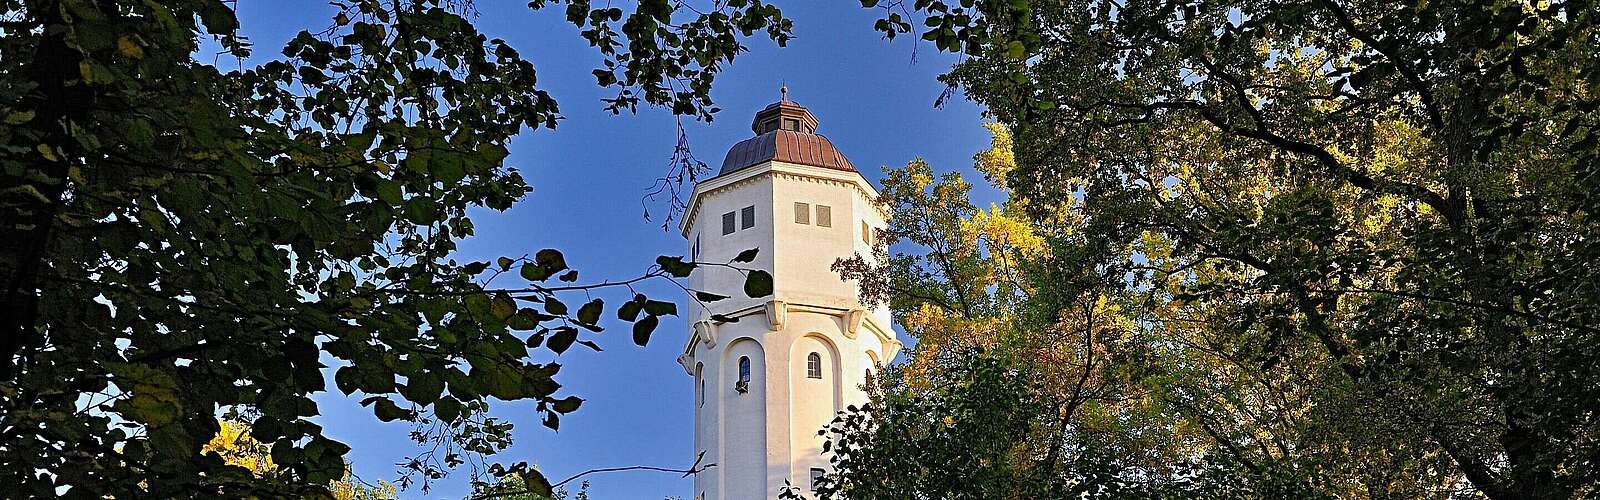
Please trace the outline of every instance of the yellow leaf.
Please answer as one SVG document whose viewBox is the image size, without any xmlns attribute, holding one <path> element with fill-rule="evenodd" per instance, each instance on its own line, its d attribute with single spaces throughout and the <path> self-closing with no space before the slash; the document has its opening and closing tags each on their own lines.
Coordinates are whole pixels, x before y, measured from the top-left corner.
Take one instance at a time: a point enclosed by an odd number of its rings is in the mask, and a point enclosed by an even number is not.
<svg viewBox="0 0 1600 500">
<path fill-rule="evenodd" d="M 118 52 L 125 57 L 133 59 L 142 59 L 144 55 L 143 49 L 133 42 L 127 35 L 117 38 Z"/>
<path fill-rule="evenodd" d="M 43 144 L 38 144 L 36 148 L 47 160 L 52 161 L 58 161 L 58 158 L 50 146 Z"/>
</svg>

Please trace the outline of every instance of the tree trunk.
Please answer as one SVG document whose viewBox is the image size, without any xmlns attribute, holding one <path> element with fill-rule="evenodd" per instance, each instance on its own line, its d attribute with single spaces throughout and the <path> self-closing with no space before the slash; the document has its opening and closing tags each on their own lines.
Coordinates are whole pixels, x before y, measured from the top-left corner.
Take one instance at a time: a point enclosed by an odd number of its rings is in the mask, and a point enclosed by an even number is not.
<svg viewBox="0 0 1600 500">
<path fill-rule="evenodd" d="M 29 70 L 30 77 L 38 86 L 21 101 L 18 111 L 34 113 L 32 120 L 19 126 L 12 137 L 19 141 L 31 141 L 35 144 L 20 144 L 28 150 L 12 158 L 24 166 L 22 175 L 4 175 L 0 193 L 0 227 L 5 232 L 0 237 L 0 282 L 5 286 L 0 292 L 0 319 L 0 382 L 15 380 L 25 367 L 34 350 L 42 346 L 43 340 L 38 324 L 40 289 L 38 280 L 48 248 L 54 223 L 66 190 L 69 165 L 78 160 L 69 130 L 72 123 L 81 122 L 92 102 L 93 90 L 87 82 L 78 81 L 81 53 L 68 45 L 60 5 L 50 0 L 26 2 L 27 13 L 42 30 Z"/>
</svg>

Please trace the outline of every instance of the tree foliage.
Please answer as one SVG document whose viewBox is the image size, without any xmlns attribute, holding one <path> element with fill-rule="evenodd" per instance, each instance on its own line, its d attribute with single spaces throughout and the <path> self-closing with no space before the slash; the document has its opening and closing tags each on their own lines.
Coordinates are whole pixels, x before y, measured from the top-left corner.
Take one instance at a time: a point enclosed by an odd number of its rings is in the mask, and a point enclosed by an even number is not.
<svg viewBox="0 0 1600 500">
<path fill-rule="evenodd" d="M 344 474 L 347 446 L 324 436 L 312 394 L 331 389 L 359 397 L 380 421 L 412 421 L 429 451 L 405 466 L 413 478 L 435 479 L 469 455 L 493 453 L 510 443 L 510 424 L 485 417 L 488 400 L 530 401 L 552 430 L 584 400 L 560 392 L 559 363 L 533 361 L 538 348 L 559 354 L 576 344 L 597 350 L 605 303 L 582 292 L 680 276 L 699 264 L 668 256 L 635 279 L 585 284 L 556 249 L 474 263 L 455 260 L 456 241 L 474 234 L 470 208 L 506 209 L 530 190 L 519 172 L 505 164 L 509 139 L 522 131 L 555 127 L 560 110 L 519 48 L 480 33 L 471 21 L 471 3 L 439 0 L 362 0 L 334 4 L 335 17 L 298 35 L 262 64 L 244 65 L 256 48 L 241 35 L 231 1 L 2 0 L 0 8 L 0 301 L 0 471 L 9 491 L 20 496 L 145 497 L 318 494 Z M 735 0 L 698 12 L 663 1 L 642 1 L 628 10 L 576 1 L 529 3 L 535 10 L 559 5 L 604 58 L 596 83 L 619 90 L 613 109 L 633 109 L 641 102 L 709 120 L 713 77 L 758 33 L 783 44 L 790 23 L 766 2 Z M 216 416 L 231 409 L 254 414 L 248 436 L 270 450 L 271 473 L 250 476 L 201 449 L 219 430 Z M 641 346 L 667 309 L 636 295 L 644 314 L 623 315 Z M 751 270 L 752 294 L 767 294 L 770 275 Z M 328 360 L 336 367 L 330 388 L 322 373 Z M 196 56 L 202 46 L 222 51 L 214 57 Z"/>
<path fill-rule="evenodd" d="M 1158 490 L 1191 482 L 1306 486 L 1323 495 L 1346 497 L 1576 498 L 1594 495 L 1600 482 L 1599 394 L 1600 254 L 1595 217 L 1600 148 L 1596 6 L 1580 2 L 1085 2 L 926 2 L 886 4 L 878 28 L 890 36 L 913 33 L 967 57 L 943 78 L 985 106 L 1012 131 L 1015 166 L 1002 177 L 1007 195 L 1047 250 L 1017 267 L 1035 288 L 989 342 L 1044 353 L 1062 319 L 1084 318 L 1082 304 L 1103 301 L 1116 332 L 1103 344 L 1106 363 L 1088 376 L 1107 384 L 1073 414 L 1054 412 L 1068 432 L 1037 437 L 1048 445 L 1032 457 L 1060 468 L 1049 480 L 1068 486 L 1104 476 Z M 928 288 L 962 289 L 960 279 L 935 276 Z M 1047 388 L 1043 393 L 1067 405 L 1073 392 Z M 1086 364 L 1023 356 L 1044 367 Z M 901 292 L 895 300 L 910 304 L 937 302 Z M 1277 496 L 1272 489 L 1250 489 L 1243 496 Z M 924 246 L 937 259 L 946 249 Z"/>
<path fill-rule="evenodd" d="M 226 465 L 234 466 L 253 476 L 260 477 L 273 475 L 279 471 L 278 465 L 272 462 L 270 446 L 262 443 L 250 436 L 250 427 L 247 422 L 237 419 L 225 419 L 219 423 L 219 432 L 201 448 L 201 454 L 218 456 Z M 310 492 L 315 496 L 341 500 L 387 500 L 396 498 L 397 489 L 392 483 L 380 480 L 375 484 L 369 485 L 354 477 L 347 464 L 344 477 L 328 484 L 326 492 Z M 241 471 L 229 470 L 230 474 Z"/>
</svg>

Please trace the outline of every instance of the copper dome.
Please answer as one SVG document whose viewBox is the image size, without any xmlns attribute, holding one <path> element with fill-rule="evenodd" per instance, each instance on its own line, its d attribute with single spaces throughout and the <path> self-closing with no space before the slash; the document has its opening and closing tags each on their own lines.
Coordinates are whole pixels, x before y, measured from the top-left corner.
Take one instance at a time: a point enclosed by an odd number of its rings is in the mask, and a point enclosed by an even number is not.
<svg viewBox="0 0 1600 500">
<path fill-rule="evenodd" d="M 768 106 L 756 114 L 751 129 L 758 135 L 736 144 L 729 150 L 718 175 L 732 172 L 768 161 L 776 161 L 848 171 L 856 171 L 849 160 L 825 137 L 814 132 L 818 123 L 815 117 L 805 108 L 792 101 L 785 99 Z"/>
</svg>

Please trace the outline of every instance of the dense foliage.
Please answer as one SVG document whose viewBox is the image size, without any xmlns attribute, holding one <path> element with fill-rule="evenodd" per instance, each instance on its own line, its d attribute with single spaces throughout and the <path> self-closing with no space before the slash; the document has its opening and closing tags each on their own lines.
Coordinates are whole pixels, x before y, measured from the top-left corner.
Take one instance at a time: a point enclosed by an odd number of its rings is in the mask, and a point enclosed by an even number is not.
<svg viewBox="0 0 1600 500">
<path fill-rule="evenodd" d="M 945 77 L 1006 124 L 1013 165 L 980 169 L 1009 198 L 1001 211 L 1041 247 L 1038 252 L 1013 252 L 982 232 L 949 229 L 982 226 L 986 215 L 958 202 L 967 196 L 959 178 L 935 179 L 918 164 L 891 173 L 883 202 L 898 218 L 884 241 L 914 244 L 881 268 L 841 268 L 865 278 L 863 289 L 891 301 L 912 335 L 931 338 L 914 356 L 929 371 L 964 370 L 951 339 L 1001 350 L 1012 367 L 1037 373 L 1041 411 L 1013 450 L 1056 498 L 1076 493 L 1155 496 L 1278 497 L 1293 491 L 1348 498 L 1574 498 L 1600 495 L 1600 388 L 1600 196 L 1600 29 L 1600 6 L 1583 2 L 1097 1 L 929 1 L 886 4 L 880 29 L 893 36 L 912 32 L 967 57 Z M 915 370 L 880 398 L 913 401 L 933 389 Z M 846 428 L 838 439 L 925 440 L 911 430 Z M 1015 283 L 1016 307 L 969 307 L 972 296 L 995 301 L 996 283 Z M 838 485 L 874 474 L 842 459 Z M 899 177 L 921 179 L 900 190 Z M 921 497 L 955 497 L 934 489 Z"/>
<path fill-rule="evenodd" d="M 469 207 L 504 210 L 530 190 L 519 173 L 505 164 L 509 139 L 525 130 L 555 127 L 560 111 L 519 49 L 476 30 L 469 0 L 362 0 L 333 3 L 334 17 L 297 35 L 276 56 L 246 65 L 255 48 L 240 33 L 232 2 L 220 0 L 0 0 L 0 325 L 0 480 L 9 496 L 140 497 L 317 497 L 344 474 L 347 445 L 330 439 L 310 419 L 319 413 L 311 394 L 335 388 L 360 397 L 380 421 L 413 421 L 428 452 L 406 465 L 409 480 L 435 478 L 474 455 L 494 453 L 510 442 L 510 424 L 484 416 L 488 400 L 530 401 L 552 429 L 584 400 L 560 391 L 558 362 L 534 362 L 534 348 L 560 354 L 576 344 L 596 349 L 605 302 L 582 291 L 685 276 L 698 264 L 667 256 L 636 279 L 585 286 L 556 249 L 503 257 L 494 262 L 456 262 L 456 241 L 474 234 Z M 758 33 L 781 44 L 789 38 L 789 21 L 760 0 L 731 0 L 703 10 L 683 10 L 664 0 L 645 0 L 625 9 L 578 0 L 530 2 L 533 10 L 558 6 L 603 58 L 596 83 L 618 90 L 611 109 L 630 110 L 642 103 L 705 119 L 715 110 L 708 96 L 715 75 Z M 272 467 L 251 470 L 203 448 L 220 430 L 217 417 L 227 410 L 252 415 L 248 436 L 270 452 Z M 643 346 L 662 315 L 676 314 L 675 305 L 630 293 L 615 310 Z M 754 270 L 752 293 L 765 294 L 771 278 Z M 337 368 L 330 387 L 324 377 L 325 361 Z"/>
</svg>

